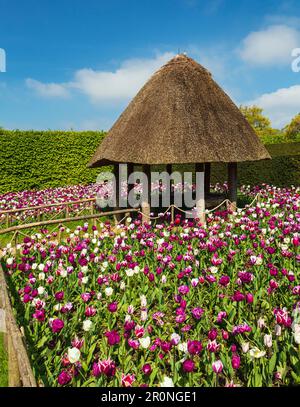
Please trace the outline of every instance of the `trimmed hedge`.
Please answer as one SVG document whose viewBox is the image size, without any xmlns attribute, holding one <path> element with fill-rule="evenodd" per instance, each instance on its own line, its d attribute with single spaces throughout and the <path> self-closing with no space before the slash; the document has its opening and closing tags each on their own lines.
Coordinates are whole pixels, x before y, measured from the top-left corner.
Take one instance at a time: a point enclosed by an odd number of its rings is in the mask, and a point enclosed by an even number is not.
<svg viewBox="0 0 300 407">
<path fill-rule="evenodd" d="M 0 185 L 0 193 L 30 189 L 39 189 L 83 183 L 84 184 L 95 182 L 99 169 L 91 169 L 87 168 L 87 163 L 106 133 L 102 132 L 95 132 L 91 131 L 81 132 L 45 131 L 41 132 L 33 131 L 10 131 L 0 130 L 0 166 L 1 170 Z"/>
<path fill-rule="evenodd" d="M 0 129 L 0 166 L 1 170 L 0 185 L 0 193 L 30 189 L 39 189 L 78 184 L 85 184 L 95 182 L 99 169 L 93 169 L 87 168 L 87 163 L 104 136 L 106 132 L 87 131 L 83 132 L 63 131 L 9 131 Z M 261 162 L 243 163 L 239 165 L 239 183 L 247 184 L 271 183 L 278 186 L 300 185 L 300 143 L 284 143 L 280 144 L 270 144 L 266 146 L 274 159 Z M 217 181 L 223 182 L 226 178 L 226 169 L 224 164 L 213 164 L 212 169 L 212 182 Z"/>
</svg>

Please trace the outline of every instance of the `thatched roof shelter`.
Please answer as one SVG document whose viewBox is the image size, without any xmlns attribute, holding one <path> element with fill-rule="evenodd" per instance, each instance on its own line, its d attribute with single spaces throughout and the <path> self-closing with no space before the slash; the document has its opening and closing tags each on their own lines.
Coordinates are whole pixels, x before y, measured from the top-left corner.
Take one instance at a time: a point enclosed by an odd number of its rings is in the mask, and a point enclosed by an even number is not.
<svg viewBox="0 0 300 407">
<path fill-rule="evenodd" d="M 208 70 L 203 67 L 192 59 L 184 55 L 178 55 L 159 69 L 140 90 L 112 127 L 88 164 L 92 167 L 116 163 L 155 164 L 201 163 L 220 162 L 236 162 L 258 160 L 270 158 L 269 154 L 250 125 L 230 98 L 214 80 Z"/>
<path fill-rule="evenodd" d="M 228 163 L 229 198 L 235 205 L 237 197 L 237 162 L 267 159 L 271 158 L 268 152 L 238 108 L 230 98 L 214 80 L 210 72 L 191 58 L 181 54 L 176 56 L 158 70 L 147 82 L 129 104 L 112 127 L 96 151 L 89 164 L 90 168 L 104 165 L 126 163 L 131 165 L 138 164 L 144 165 L 144 172 L 150 174 L 149 166 L 155 164 L 165 164 L 170 173 L 171 164 L 196 164 L 196 170 L 201 172 L 205 171 L 205 194 L 207 199 L 210 189 L 210 164 L 216 162 L 223 162 Z"/>
</svg>

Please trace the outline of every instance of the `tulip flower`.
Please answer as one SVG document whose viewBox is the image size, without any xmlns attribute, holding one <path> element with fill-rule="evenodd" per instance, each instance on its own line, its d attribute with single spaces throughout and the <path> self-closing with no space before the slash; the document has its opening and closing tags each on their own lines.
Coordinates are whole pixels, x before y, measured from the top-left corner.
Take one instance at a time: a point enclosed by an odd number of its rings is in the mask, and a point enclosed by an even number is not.
<svg viewBox="0 0 300 407">
<path fill-rule="evenodd" d="M 223 369 L 223 362 L 222 364 L 221 360 L 218 360 L 212 363 L 212 367 L 213 371 L 217 374 L 221 373 Z"/>
</svg>

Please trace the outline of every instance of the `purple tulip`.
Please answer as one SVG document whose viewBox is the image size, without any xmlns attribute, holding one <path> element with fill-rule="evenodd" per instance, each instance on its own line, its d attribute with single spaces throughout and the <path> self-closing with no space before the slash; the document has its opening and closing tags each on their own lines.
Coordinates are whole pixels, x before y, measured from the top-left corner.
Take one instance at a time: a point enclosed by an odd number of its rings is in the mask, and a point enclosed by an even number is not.
<svg viewBox="0 0 300 407">
<path fill-rule="evenodd" d="M 193 372 L 195 367 L 195 363 L 190 359 L 186 359 L 183 363 L 182 365 L 184 372 L 189 373 Z"/>
<path fill-rule="evenodd" d="M 64 370 L 59 374 L 57 381 L 58 379 L 58 383 L 62 386 L 63 386 L 69 383 L 72 379 L 72 375 L 68 372 Z"/>
<path fill-rule="evenodd" d="M 63 329 L 64 325 L 64 322 L 60 319 L 54 319 L 51 323 L 51 328 L 54 333 L 58 333 L 59 332 Z"/>
<path fill-rule="evenodd" d="M 142 368 L 143 373 L 146 375 L 150 375 L 152 371 L 152 368 L 150 364 L 144 364 Z"/>
<path fill-rule="evenodd" d="M 239 369 L 240 365 L 240 356 L 238 354 L 234 354 L 232 357 L 231 362 L 233 369 Z"/>
</svg>

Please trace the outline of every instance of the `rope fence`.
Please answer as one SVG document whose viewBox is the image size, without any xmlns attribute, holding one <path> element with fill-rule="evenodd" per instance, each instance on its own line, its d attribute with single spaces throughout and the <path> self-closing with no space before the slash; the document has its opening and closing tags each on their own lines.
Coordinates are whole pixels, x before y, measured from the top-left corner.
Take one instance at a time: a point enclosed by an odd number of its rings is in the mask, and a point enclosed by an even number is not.
<svg viewBox="0 0 300 407">
<path fill-rule="evenodd" d="M 59 219 L 53 219 L 37 222 L 35 222 L 13 226 L 5 229 L 0 229 L 0 235 L 1 235 L 13 232 L 13 235 L 10 240 L 11 244 L 14 240 L 16 246 L 19 235 L 28 236 L 20 231 L 23 230 L 52 225 L 58 225 L 50 232 L 54 232 L 57 228 L 60 236 L 60 228 L 65 223 L 76 221 L 89 220 L 93 220 L 95 226 L 100 217 L 101 218 L 107 216 L 115 216 L 115 225 L 120 224 L 128 217 L 130 213 L 142 214 L 143 219 L 148 219 L 149 221 L 161 219 L 168 213 L 171 211 L 171 222 L 174 222 L 174 211 L 175 209 L 185 214 L 194 216 L 193 210 L 185 210 L 172 203 L 165 211 L 156 216 L 147 215 L 139 208 L 129 208 L 90 214 Z M 220 204 L 209 210 L 204 210 L 204 216 L 210 214 L 226 204 L 228 209 L 232 203 L 229 199 L 225 199 Z M 239 212 L 252 206 L 259 198 L 261 194 L 257 193 L 251 203 L 242 208 L 236 208 Z M 126 214 L 120 220 L 116 216 L 122 214 Z"/>
</svg>

